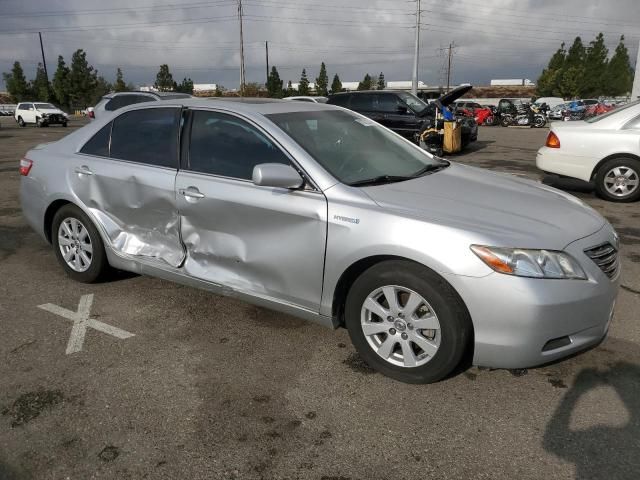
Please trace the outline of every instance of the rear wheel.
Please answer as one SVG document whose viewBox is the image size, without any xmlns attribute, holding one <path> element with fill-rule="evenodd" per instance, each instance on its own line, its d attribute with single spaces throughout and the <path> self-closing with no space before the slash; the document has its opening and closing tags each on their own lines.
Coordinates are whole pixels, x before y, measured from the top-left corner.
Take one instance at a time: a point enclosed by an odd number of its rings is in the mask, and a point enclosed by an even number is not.
<svg viewBox="0 0 640 480">
<path fill-rule="evenodd" d="M 408 261 L 385 261 L 370 268 L 355 281 L 348 294 L 345 309 L 345 322 L 354 346 L 365 361 L 381 373 L 397 380 L 409 383 L 429 383 L 438 381 L 452 372 L 460 362 L 472 336 L 472 329 L 469 315 L 462 301 L 450 285 L 436 273 L 418 264 Z"/>
<path fill-rule="evenodd" d="M 500 120 L 500 124 L 504 127 L 506 127 L 510 126 L 511 122 L 510 118 L 503 116 Z"/>
<path fill-rule="evenodd" d="M 540 116 L 536 116 L 535 118 L 534 116 L 534 127 L 539 128 L 541 128 L 545 126 L 546 125 L 546 121 L 544 117 Z"/>
<path fill-rule="evenodd" d="M 601 166 L 598 171 L 595 178 L 595 183 L 596 193 L 601 197 L 607 200 L 615 202 L 632 202 L 640 199 L 640 161 L 634 158 L 620 157 L 608 161 Z"/>
<path fill-rule="evenodd" d="M 26 124 L 22 118 L 23 117 L 18 117 L 18 125 L 21 127 L 25 127 L 26 125 Z"/>
<path fill-rule="evenodd" d="M 84 212 L 74 205 L 68 204 L 59 209 L 55 214 L 52 225 L 51 237 L 57 259 L 71 278 L 82 283 L 93 283 L 100 279 L 109 269 L 103 242 L 95 226 Z"/>
</svg>

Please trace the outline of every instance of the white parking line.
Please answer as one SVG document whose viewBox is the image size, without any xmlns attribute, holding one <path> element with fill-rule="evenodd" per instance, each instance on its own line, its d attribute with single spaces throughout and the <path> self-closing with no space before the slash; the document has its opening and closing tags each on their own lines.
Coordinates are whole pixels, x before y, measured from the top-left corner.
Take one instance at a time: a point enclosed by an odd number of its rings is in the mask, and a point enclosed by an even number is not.
<svg viewBox="0 0 640 480">
<path fill-rule="evenodd" d="M 74 322 L 66 350 L 66 354 L 70 354 L 78 352 L 82 350 L 85 336 L 87 328 L 89 327 L 120 339 L 126 339 L 134 336 L 134 334 L 91 318 L 90 317 L 91 308 L 93 301 L 93 294 L 90 294 L 81 296 L 76 313 L 56 305 L 49 303 L 37 306 L 41 309 L 70 320 Z"/>
</svg>

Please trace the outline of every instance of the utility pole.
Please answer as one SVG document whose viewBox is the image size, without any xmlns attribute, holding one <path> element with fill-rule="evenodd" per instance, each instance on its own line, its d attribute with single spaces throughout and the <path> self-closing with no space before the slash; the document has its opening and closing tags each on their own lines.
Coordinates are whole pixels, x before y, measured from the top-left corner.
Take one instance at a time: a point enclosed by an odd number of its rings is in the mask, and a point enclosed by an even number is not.
<svg viewBox="0 0 640 480">
<path fill-rule="evenodd" d="M 418 65 L 420 34 L 420 16 L 421 12 L 420 5 L 420 0 L 416 0 L 417 5 L 416 14 L 415 48 L 414 53 L 413 71 L 412 80 L 412 92 L 415 96 L 417 94 L 418 80 Z"/>
<path fill-rule="evenodd" d="M 446 92 L 448 93 L 450 89 L 451 72 L 452 52 L 452 48 L 454 47 L 454 43 L 450 43 L 448 49 L 448 58 L 447 79 L 447 87 Z"/>
<path fill-rule="evenodd" d="M 266 78 L 267 84 L 268 84 L 270 72 L 269 71 L 269 58 L 268 45 L 268 41 L 265 41 L 265 45 L 266 61 Z"/>
<path fill-rule="evenodd" d="M 637 59 L 635 72 L 633 85 L 632 90 L 631 101 L 635 100 L 640 99 L 640 71 L 639 73 L 640 67 L 640 42 L 639 44 L 638 55 Z"/>
<path fill-rule="evenodd" d="M 49 81 L 48 76 L 46 61 L 44 52 L 42 39 L 41 32 L 38 32 L 41 50 L 43 65 L 44 70 L 47 81 L 48 82 Z"/>
<path fill-rule="evenodd" d="M 242 98 L 244 96 L 245 84 L 245 72 L 244 55 L 243 32 L 243 15 L 242 0 L 238 0 L 238 16 L 239 20 L 240 42 L 240 94 Z"/>
</svg>

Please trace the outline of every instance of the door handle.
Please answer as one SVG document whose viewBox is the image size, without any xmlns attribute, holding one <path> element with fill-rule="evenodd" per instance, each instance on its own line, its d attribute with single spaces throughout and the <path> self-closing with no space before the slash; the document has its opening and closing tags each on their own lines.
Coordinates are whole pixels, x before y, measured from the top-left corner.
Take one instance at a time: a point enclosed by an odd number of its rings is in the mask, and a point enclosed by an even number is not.
<svg viewBox="0 0 640 480">
<path fill-rule="evenodd" d="M 185 197 L 186 198 L 201 199 L 205 197 L 205 195 L 199 191 L 196 187 L 189 187 L 185 189 L 179 189 L 179 194 Z"/>
<path fill-rule="evenodd" d="M 75 168 L 75 172 L 78 174 L 85 175 L 93 175 L 93 173 L 89 167 L 85 165 L 78 167 Z"/>
</svg>

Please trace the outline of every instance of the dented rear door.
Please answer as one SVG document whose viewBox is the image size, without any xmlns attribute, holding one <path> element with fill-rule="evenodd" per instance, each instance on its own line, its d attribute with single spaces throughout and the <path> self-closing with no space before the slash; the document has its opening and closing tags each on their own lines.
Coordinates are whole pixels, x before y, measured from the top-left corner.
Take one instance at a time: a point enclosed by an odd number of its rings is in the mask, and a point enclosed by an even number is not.
<svg viewBox="0 0 640 480">
<path fill-rule="evenodd" d="M 111 247 L 118 254 L 129 256 L 159 264 L 180 267 L 186 254 L 180 240 L 179 217 L 175 196 L 175 181 L 178 163 L 178 131 L 180 108 L 151 108 L 129 111 L 120 115 L 98 132 L 74 157 L 76 163 L 69 174 L 72 190 L 89 210 L 106 233 Z"/>
<path fill-rule="evenodd" d="M 229 114 L 210 111 L 194 111 L 190 132 L 190 149 L 186 164 L 176 178 L 176 196 L 181 217 L 181 232 L 187 255 L 183 268 L 187 274 L 236 290 L 292 304 L 318 312 L 321 297 L 327 222 L 327 207 L 325 195 L 312 188 L 292 191 L 287 189 L 255 186 L 250 179 L 253 166 L 260 163 L 290 163 L 288 156 L 259 128 L 245 120 Z"/>
</svg>

